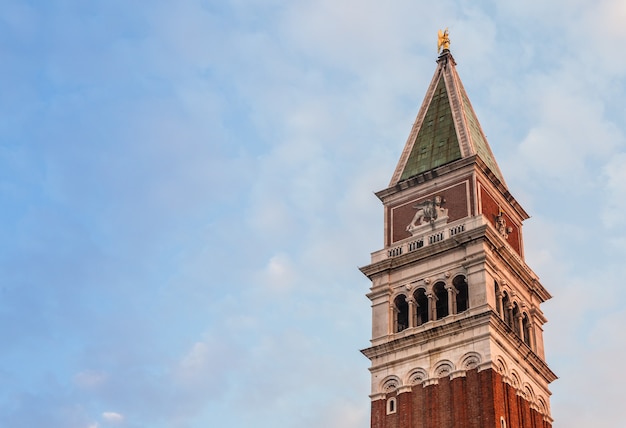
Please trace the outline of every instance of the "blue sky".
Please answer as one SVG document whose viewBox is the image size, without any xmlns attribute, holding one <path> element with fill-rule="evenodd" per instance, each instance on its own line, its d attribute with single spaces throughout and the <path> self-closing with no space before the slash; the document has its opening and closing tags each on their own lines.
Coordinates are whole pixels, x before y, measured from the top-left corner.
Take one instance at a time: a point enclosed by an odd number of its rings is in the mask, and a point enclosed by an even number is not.
<svg viewBox="0 0 626 428">
<path fill-rule="evenodd" d="M 626 249 L 626 55 L 626 5 L 622 0 L 488 1 L 281 1 L 33 1 L 1 0 L 0 5 L 0 407 L 0 426 L 13 428 L 200 427 L 248 427 L 353 428 L 369 426 L 368 360 L 357 351 L 368 346 L 370 330 L 369 282 L 356 268 L 369 263 L 369 253 L 382 247 L 382 207 L 372 192 L 386 188 L 435 68 L 437 29 L 448 27 L 459 72 L 510 189 L 532 217 L 525 225 L 526 259 L 555 298 L 544 305 L 547 360 L 560 379 L 553 384 L 552 410 L 556 427 L 620 426 L 626 415 L 621 399 L 626 372 L 619 363 L 626 358 L 626 292 L 624 288 Z"/>
</svg>

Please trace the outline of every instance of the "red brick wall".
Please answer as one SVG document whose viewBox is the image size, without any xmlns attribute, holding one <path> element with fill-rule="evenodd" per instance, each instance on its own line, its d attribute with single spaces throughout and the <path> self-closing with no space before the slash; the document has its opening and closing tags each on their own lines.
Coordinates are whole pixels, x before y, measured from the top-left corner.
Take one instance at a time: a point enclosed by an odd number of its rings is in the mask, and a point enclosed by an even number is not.
<svg viewBox="0 0 626 428">
<path fill-rule="evenodd" d="M 371 428 L 384 428 L 386 409 L 386 400 L 377 400 L 372 402 L 371 423 Z"/>
<path fill-rule="evenodd" d="M 513 221 L 506 212 L 506 207 L 501 207 L 497 204 L 492 196 L 486 191 L 485 187 L 481 185 L 480 188 L 481 210 L 482 214 L 486 217 L 491 224 L 495 226 L 496 218 L 499 214 L 500 207 L 503 209 L 503 215 L 506 221 L 506 226 L 512 228 L 512 231 L 508 234 L 508 238 L 507 242 L 511 245 L 516 252 L 521 255 L 521 235 L 520 226 L 514 223 Z"/>
<path fill-rule="evenodd" d="M 467 376 L 454 379 L 441 378 L 438 384 L 425 387 L 418 385 L 410 392 L 397 395 L 397 413 L 386 415 L 386 401 L 396 393 L 388 394 L 386 398 L 372 402 L 371 428 L 501 428 L 500 417 L 504 417 L 507 423 L 507 428 L 551 428 L 551 424 L 544 421 L 542 415 L 530 408 L 530 403 L 517 393 L 516 389 L 503 382 L 498 373 L 490 369 L 479 372 L 475 369 L 467 372 Z"/>
</svg>

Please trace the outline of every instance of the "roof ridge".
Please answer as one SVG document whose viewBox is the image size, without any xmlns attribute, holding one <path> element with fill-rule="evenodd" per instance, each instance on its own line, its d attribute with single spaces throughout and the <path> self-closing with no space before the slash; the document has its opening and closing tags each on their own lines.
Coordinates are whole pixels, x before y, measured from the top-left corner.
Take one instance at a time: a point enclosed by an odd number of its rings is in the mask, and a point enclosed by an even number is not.
<svg viewBox="0 0 626 428">
<path fill-rule="evenodd" d="M 415 141 L 420 130 L 434 94 L 436 88 L 442 75 L 442 69 L 438 66 L 432 78 L 419 111 L 413 124 L 410 132 L 393 175 L 391 179 L 390 186 L 394 185 L 399 181 L 405 165 L 410 155 Z"/>
</svg>

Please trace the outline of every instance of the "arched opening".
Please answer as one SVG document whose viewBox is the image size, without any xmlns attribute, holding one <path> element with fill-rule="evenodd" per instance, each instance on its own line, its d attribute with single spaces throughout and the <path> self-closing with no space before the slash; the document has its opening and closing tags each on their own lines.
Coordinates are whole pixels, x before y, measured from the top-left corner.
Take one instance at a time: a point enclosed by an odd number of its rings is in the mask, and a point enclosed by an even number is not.
<svg viewBox="0 0 626 428">
<path fill-rule="evenodd" d="M 523 314 L 522 323 L 524 335 L 524 342 L 530 347 L 532 347 L 531 343 L 531 336 L 532 332 L 531 325 L 528 315 L 525 313 Z"/>
<path fill-rule="evenodd" d="M 513 303 L 512 314 L 512 319 L 513 329 L 517 335 L 521 337 L 520 325 L 519 324 L 520 311 L 519 307 L 517 303 Z"/>
<path fill-rule="evenodd" d="M 389 398 L 387 402 L 387 414 L 391 414 L 396 413 L 396 398 L 394 397 L 390 398 Z"/>
<path fill-rule="evenodd" d="M 463 275 L 459 275 L 453 279 L 453 284 L 456 289 L 456 312 L 459 313 L 466 311 L 469 307 L 468 290 L 468 285 L 466 279 Z"/>
<path fill-rule="evenodd" d="M 399 295 L 394 299 L 395 317 L 395 332 L 400 332 L 408 327 L 409 315 L 409 306 L 404 295 Z"/>
<path fill-rule="evenodd" d="M 512 316 L 511 311 L 511 303 L 507 292 L 503 290 L 502 294 L 503 296 L 502 300 L 502 304 L 504 316 L 504 320 L 507 325 L 512 328 L 513 328 Z"/>
<path fill-rule="evenodd" d="M 416 320 L 415 325 L 419 326 L 429 321 L 429 310 L 428 299 L 425 290 L 422 288 L 416 290 L 414 294 L 416 305 Z"/>
<path fill-rule="evenodd" d="M 496 281 L 494 281 L 494 291 L 496 306 L 496 311 L 499 316 L 502 316 L 502 303 L 500 287 Z"/>
<path fill-rule="evenodd" d="M 439 282 L 434 285 L 433 289 L 433 293 L 435 297 L 436 301 L 436 319 L 440 319 L 449 315 L 448 308 L 448 293 L 443 282 Z"/>
</svg>

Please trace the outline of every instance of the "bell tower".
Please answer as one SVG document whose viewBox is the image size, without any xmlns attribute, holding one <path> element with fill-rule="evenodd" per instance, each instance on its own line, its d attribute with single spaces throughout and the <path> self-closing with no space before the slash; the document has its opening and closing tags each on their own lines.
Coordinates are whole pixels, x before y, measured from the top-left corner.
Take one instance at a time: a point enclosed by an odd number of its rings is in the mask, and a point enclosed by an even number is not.
<svg viewBox="0 0 626 428">
<path fill-rule="evenodd" d="M 557 378 L 545 362 L 542 325 L 547 322 L 539 305 L 551 297 L 524 259 L 522 224 L 529 216 L 509 191 L 456 70 L 456 63 L 449 50 L 447 32 L 439 35 L 443 50 L 437 60 L 437 67 L 388 188 L 376 193 L 384 208 L 384 248 L 371 254 L 371 264 L 359 269 L 373 282 L 368 296 L 372 304 L 372 346 L 361 351 L 371 362 L 371 428 L 551 428 L 549 384 Z"/>
</svg>

